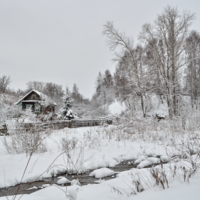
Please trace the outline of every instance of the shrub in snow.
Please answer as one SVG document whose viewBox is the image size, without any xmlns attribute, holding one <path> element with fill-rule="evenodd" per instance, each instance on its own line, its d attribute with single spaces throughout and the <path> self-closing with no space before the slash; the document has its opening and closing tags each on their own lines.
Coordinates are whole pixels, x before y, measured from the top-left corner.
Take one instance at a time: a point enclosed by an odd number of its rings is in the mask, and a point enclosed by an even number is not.
<svg viewBox="0 0 200 200">
<path fill-rule="evenodd" d="M 130 179 L 131 177 L 131 182 L 133 185 L 131 194 L 135 194 L 134 195 L 145 190 L 146 187 L 149 187 L 149 185 L 144 177 L 145 173 L 141 172 L 143 173 L 138 173 L 137 171 L 133 170 L 132 172 L 132 169 L 129 173 Z"/>
<path fill-rule="evenodd" d="M 15 105 L 11 105 L 11 106 L 4 103 L 0 100 L 0 124 L 5 124 L 7 120 L 9 120 L 13 118 L 17 118 L 21 116 L 22 114 L 23 116 L 23 112 L 19 106 Z"/>
<path fill-rule="evenodd" d="M 155 168 L 151 168 L 150 171 L 150 173 L 155 182 L 155 186 L 159 186 L 163 188 L 164 189 L 169 187 L 169 183 L 168 179 L 170 178 L 168 178 L 164 169 Z"/>
<path fill-rule="evenodd" d="M 21 129 L 17 129 L 13 134 L 8 137 L 4 137 L 2 141 L 3 144 L 9 154 L 15 154 L 26 153 L 26 155 L 30 155 L 34 153 L 40 153 L 45 152 L 47 151 L 46 147 L 44 143 L 45 138 L 50 134 L 49 130 L 45 131 L 47 132 L 42 132 L 38 130 L 36 129 L 38 128 L 32 128 L 29 130 Z"/>
<path fill-rule="evenodd" d="M 22 112 L 21 116 L 19 121 L 22 122 L 27 123 L 32 122 L 36 122 L 36 114 L 33 113 L 31 108 L 29 108 L 23 111 Z"/>
<path fill-rule="evenodd" d="M 67 173 L 71 174 L 74 173 L 80 173 L 85 172 L 85 167 L 83 166 L 84 158 L 84 149 L 83 145 L 80 142 L 79 143 L 77 138 L 73 137 L 72 139 L 64 138 L 63 137 L 61 141 L 62 145 L 62 150 L 66 151 L 65 152 L 66 158 L 66 167 Z"/>
</svg>

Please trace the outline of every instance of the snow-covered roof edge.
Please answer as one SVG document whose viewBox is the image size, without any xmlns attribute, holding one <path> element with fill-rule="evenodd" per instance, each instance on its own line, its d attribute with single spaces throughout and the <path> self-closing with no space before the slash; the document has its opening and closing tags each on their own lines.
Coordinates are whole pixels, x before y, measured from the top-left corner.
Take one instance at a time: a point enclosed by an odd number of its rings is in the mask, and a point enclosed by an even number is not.
<svg viewBox="0 0 200 200">
<path fill-rule="evenodd" d="M 49 99 L 51 98 L 46 95 L 38 91 L 33 89 L 34 90 L 32 90 L 29 92 L 18 101 L 13 104 L 17 105 L 18 104 L 32 92 L 34 92 L 40 96 L 42 100 L 42 96 L 46 98 L 44 98 L 45 101 L 47 97 Z M 53 103 L 56 107 L 57 104 L 54 102 Z"/>
</svg>

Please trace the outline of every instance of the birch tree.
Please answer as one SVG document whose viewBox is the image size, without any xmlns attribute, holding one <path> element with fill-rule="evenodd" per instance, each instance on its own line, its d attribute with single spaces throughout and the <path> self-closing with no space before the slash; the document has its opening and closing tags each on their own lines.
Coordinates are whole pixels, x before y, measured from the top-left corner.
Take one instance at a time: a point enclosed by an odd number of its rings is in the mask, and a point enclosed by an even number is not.
<svg viewBox="0 0 200 200">
<path fill-rule="evenodd" d="M 159 78 L 160 88 L 164 94 L 166 94 L 170 118 L 178 114 L 178 97 L 180 93 L 180 88 L 181 80 L 179 76 L 181 72 L 182 67 L 186 65 L 185 54 L 184 48 L 185 40 L 188 34 L 188 30 L 194 18 L 194 14 L 190 14 L 189 12 L 185 12 L 181 13 L 175 8 L 169 6 L 165 8 L 163 14 L 159 15 L 153 25 L 149 24 L 145 24 L 140 35 L 140 39 L 148 46 L 149 50 L 149 61 L 150 65 L 156 68 L 157 77 Z"/>
<path fill-rule="evenodd" d="M 130 91 L 129 95 L 137 97 L 140 99 L 140 103 L 143 115 L 143 117 L 146 117 L 147 105 L 147 92 L 151 89 L 147 87 L 147 83 L 150 76 L 147 75 L 147 66 L 144 65 L 143 58 L 144 52 L 142 46 L 138 45 L 135 47 L 132 40 L 125 35 L 126 34 L 121 33 L 116 29 L 114 27 L 112 22 L 107 22 L 104 27 L 103 35 L 107 36 L 108 40 L 107 42 L 109 46 L 111 51 L 115 51 L 117 54 L 117 50 L 121 50 L 122 54 L 122 56 L 118 55 L 118 59 L 117 59 L 119 64 L 124 65 L 125 69 L 123 72 L 124 72 L 125 77 L 121 76 L 121 80 L 126 80 L 128 84 L 126 86 L 126 91 L 128 90 Z M 120 76 L 115 74 L 115 78 L 120 78 Z"/>
<path fill-rule="evenodd" d="M 188 37 L 186 38 L 186 42 L 185 46 L 186 50 L 186 54 L 188 62 L 186 70 L 186 86 L 185 88 L 188 93 L 191 97 L 191 102 L 192 108 L 194 108 L 196 104 L 196 108 L 198 108 L 198 98 L 200 90 L 199 84 L 200 80 L 200 34 L 196 31 L 192 31 Z"/>
</svg>

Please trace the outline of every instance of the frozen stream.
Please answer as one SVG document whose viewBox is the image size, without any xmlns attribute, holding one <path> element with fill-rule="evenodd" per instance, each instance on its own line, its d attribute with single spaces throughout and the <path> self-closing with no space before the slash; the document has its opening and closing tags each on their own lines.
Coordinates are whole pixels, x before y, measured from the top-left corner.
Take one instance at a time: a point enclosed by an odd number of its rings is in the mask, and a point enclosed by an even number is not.
<svg viewBox="0 0 200 200">
<path fill-rule="evenodd" d="M 42 181 L 33 182 L 29 183 L 24 183 L 20 185 L 20 189 L 18 185 L 6 188 L 0 188 L 0 197 L 5 196 L 14 195 L 18 193 L 19 194 L 29 194 L 39 190 L 42 189 L 45 184 L 54 185 L 52 184 L 58 185 L 57 182 L 58 181 L 60 176 L 64 176 L 67 174 L 60 174 L 55 177 L 44 178 Z M 95 181 L 97 181 L 100 179 L 93 177 L 95 176 L 89 176 L 89 174 L 94 170 L 92 170 L 80 175 L 75 174 L 67 175 L 67 179 L 71 180 L 70 181 L 74 179 L 78 179 L 82 186 L 84 185 L 91 184 L 99 184 Z M 138 164 L 134 164 L 134 161 L 136 160 L 126 160 L 128 161 L 124 161 L 112 168 L 109 168 L 112 170 L 116 172 L 121 172 L 129 170 L 133 168 L 136 168 Z M 116 177 L 117 173 L 111 176 L 105 177 L 103 179 L 104 181 L 112 179 Z M 148 168 L 152 167 L 152 165 L 149 165 Z M 70 183 L 68 184 L 64 184 L 66 185 L 70 185 Z M 153 165 L 157 165 L 159 164 L 155 164 Z"/>
<path fill-rule="evenodd" d="M 29 194 L 41 189 L 44 184 L 49 184 L 51 185 L 56 184 L 57 186 L 57 180 L 58 182 L 60 176 L 65 176 L 65 174 L 59 174 L 59 175 L 55 177 L 45 178 L 41 181 L 34 182 L 28 183 L 24 183 L 20 185 L 20 188 L 18 192 L 19 185 L 14 186 L 6 188 L 0 188 L 0 197 L 4 196 L 15 195 L 16 193 L 21 194 Z M 67 179 L 71 180 L 76 179 L 78 179 L 81 184 L 81 185 L 94 184 L 98 184 L 94 181 L 100 180 L 99 179 L 89 175 L 93 170 L 87 172 L 86 173 L 77 175 L 78 174 L 67 175 Z M 134 162 L 134 160 L 130 160 L 128 161 L 124 161 L 118 165 L 117 165 L 113 168 L 109 168 L 116 172 L 120 172 L 128 170 L 137 166 L 133 164 Z M 112 179 L 116 177 L 116 174 L 114 175 L 103 178 L 104 180 L 108 180 Z M 65 185 L 69 185 L 71 184 L 67 184 Z"/>
</svg>

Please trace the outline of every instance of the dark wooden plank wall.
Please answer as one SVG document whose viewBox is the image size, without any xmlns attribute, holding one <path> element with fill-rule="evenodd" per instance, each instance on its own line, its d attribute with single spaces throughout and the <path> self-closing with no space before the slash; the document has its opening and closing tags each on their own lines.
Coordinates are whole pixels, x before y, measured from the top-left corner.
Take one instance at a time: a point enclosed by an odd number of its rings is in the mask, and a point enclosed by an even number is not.
<svg viewBox="0 0 200 200">
<path fill-rule="evenodd" d="M 23 100 L 41 100 L 40 96 L 35 92 L 33 90 L 29 95 L 24 98 Z M 35 95 L 35 99 L 32 98 L 33 93 Z"/>
</svg>

